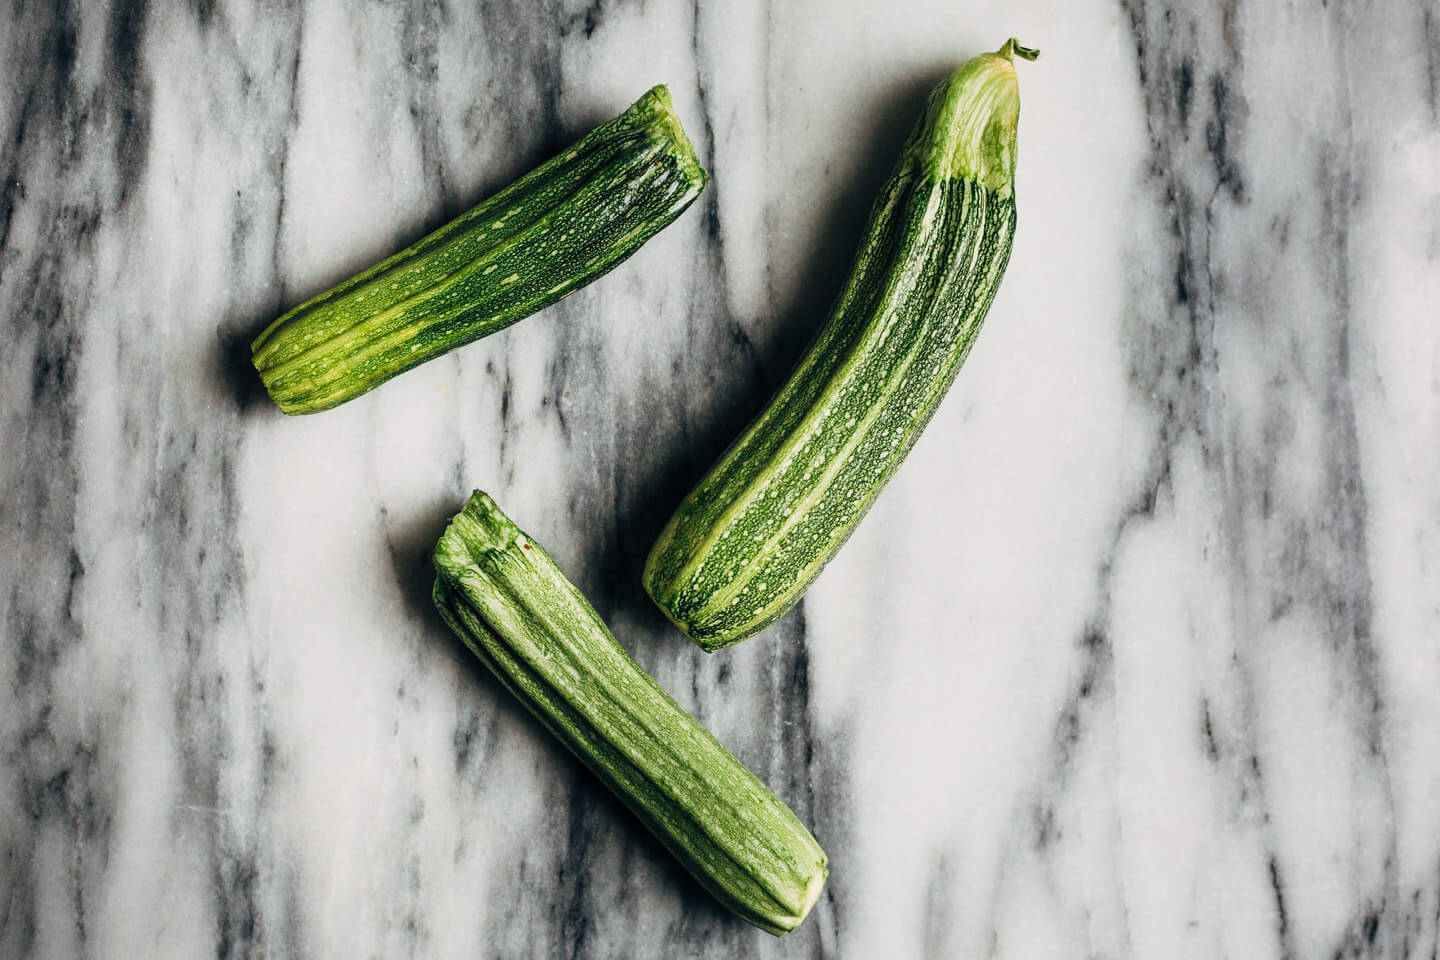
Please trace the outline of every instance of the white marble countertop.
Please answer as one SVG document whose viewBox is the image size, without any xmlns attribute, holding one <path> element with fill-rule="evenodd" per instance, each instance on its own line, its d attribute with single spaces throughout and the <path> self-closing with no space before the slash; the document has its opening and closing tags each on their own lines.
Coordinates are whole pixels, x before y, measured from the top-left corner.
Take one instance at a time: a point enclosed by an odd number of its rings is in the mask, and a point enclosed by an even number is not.
<svg viewBox="0 0 1440 960">
<path fill-rule="evenodd" d="M 1440 15 L 1427 3 L 932 2 L 351 4 L 319 0 L 260 7 L 206 2 L 9 4 L 0 22 L 0 631 L 0 957 L 279 957 L 1434 958 L 1440 909 Z M 905 467 L 800 608 L 754 641 L 708 657 L 671 629 L 638 589 L 639 564 L 670 509 L 781 379 L 838 291 L 866 211 L 929 87 L 955 65 L 1014 36 L 1044 52 L 1021 70 L 1019 232 L 1008 275 L 968 365 Z M 777 941 L 726 915 L 450 638 L 428 605 L 427 550 L 472 487 L 485 488 L 569 570 L 635 657 L 798 811 L 832 859 L 828 891 L 802 929 Z M 617 271 L 552 309 L 321 416 L 287 420 L 269 404 L 248 364 L 247 342 L 274 315 L 466 208 L 663 80 L 715 179 L 696 206 Z"/>
</svg>

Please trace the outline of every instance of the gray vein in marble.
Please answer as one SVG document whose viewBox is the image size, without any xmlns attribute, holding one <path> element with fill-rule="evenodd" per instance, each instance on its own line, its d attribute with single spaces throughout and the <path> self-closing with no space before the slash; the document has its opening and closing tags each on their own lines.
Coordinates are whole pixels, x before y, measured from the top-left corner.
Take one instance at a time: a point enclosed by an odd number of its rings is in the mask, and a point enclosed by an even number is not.
<svg viewBox="0 0 1440 960">
<path fill-rule="evenodd" d="M 28 407 L 6 410 L 4 435 L 9 452 L 0 482 L 8 493 L 5 530 L 0 548 L 23 577 L 10 577 L 4 622 L 10 650 L 10 696 L 3 731 L 5 766 L 16 773 L 9 783 L 13 803 L 30 824 L 24 831 L 5 830 L 3 840 L 5 869 L 0 880 L 0 951 L 20 956 L 32 949 L 47 895 L 59 896 L 70 927 L 61 936 L 84 942 L 93 881 L 103 869 L 109 838 L 108 796 L 115 789 L 113 763 L 104 734 L 63 708 L 69 694 L 59 665 L 86 639 L 76 607 L 86 571 L 75 544 L 75 374 L 83 338 L 79 319 L 95 299 L 94 283 L 69 264 L 90 254 L 105 218 L 119 215 L 142 161 L 131 126 L 145 123 L 144 86 L 129 51 L 135 25 L 125 18 L 105 54 L 120 70 L 122 83 L 112 88 L 85 89 L 74 75 L 77 39 L 66 6 L 39 6 L 22 31 L 14 31 L 6 62 L 24 64 L 28 82 L 7 87 L 7 174 L 1 220 L 0 297 L 8 308 L 11 348 L 4 353 L 5 379 L 27 391 Z M 46 890 L 38 882 L 44 846 L 58 844 L 64 851 L 63 878 Z M 32 214 L 26 236 L 16 236 L 13 229 L 20 211 Z M 31 169 L 50 169 L 55 179 L 43 184 L 29 180 Z M 93 152 L 109 153 L 110 163 L 87 163 Z"/>
</svg>

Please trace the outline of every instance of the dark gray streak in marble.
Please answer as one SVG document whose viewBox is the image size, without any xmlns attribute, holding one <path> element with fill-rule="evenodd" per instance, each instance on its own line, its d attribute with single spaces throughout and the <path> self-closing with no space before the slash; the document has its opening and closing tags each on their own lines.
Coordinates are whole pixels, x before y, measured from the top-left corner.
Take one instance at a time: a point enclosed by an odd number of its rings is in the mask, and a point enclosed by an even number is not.
<svg viewBox="0 0 1440 960">
<path fill-rule="evenodd" d="M 234 70 L 244 99 L 242 115 L 253 123 L 256 131 L 236 131 L 243 138 L 247 133 L 260 141 L 256 167 L 245 172 L 246 189 L 237 190 L 229 213 L 232 224 L 230 257 L 237 267 L 262 273 L 251 283 L 237 285 L 234 307 L 221 318 L 219 326 L 220 346 L 217 357 L 220 379 L 227 384 L 237 407 L 247 416 L 270 411 L 270 401 L 253 370 L 250 346 L 257 333 L 290 305 L 289 279 L 284 257 L 284 231 L 286 224 L 286 180 L 291 138 L 299 122 L 299 84 L 305 25 L 304 6 L 300 3 L 281 3 L 267 9 L 266 26 L 274 28 L 275 43 L 258 45 L 238 32 L 242 29 L 225 7 L 210 1 L 195 8 L 200 37 L 210 56 Z M 247 250 L 252 243 L 268 253 L 262 262 L 247 262 Z"/>
<path fill-rule="evenodd" d="M 401 24 L 400 47 L 407 87 L 408 112 L 419 142 L 420 165 L 426 191 L 435 195 L 437 212 L 427 229 L 439 226 L 461 213 L 463 209 L 453 209 L 446 177 L 446 158 L 441 141 L 441 119 L 436 93 L 439 80 L 437 46 L 441 31 L 447 29 L 450 12 L 443 3 L 411 2 L 405 8 Z"/>
<path fill-rule="evenodd" d="M 954 868 L 947 853 L 943 851 L 937 855 L 928 885 L 923 942 L 924 960 L 948 960 L 955 955 L 953 911 L 953 891 L 957 884 Z"/>
<path fill-rule="evenodd" d="M 219 77 L 213 95 L 224 100 L 232 77 L 242 93 L 237 112 L 208 116 L 203 97 L 195 103 L 195 113 L 167 120 L 192 124 L 199 138 L 216 141 L 235 156 L 242 188 L 228 205 L 232 227 L 231 272 L 236 279 L 233 306 L 219 319 L 218 336 L 225 374 L 219 384 L 201 384 L 194 403 L 137 410 L 137 422 L 164 424 L 163 440 L 141 467 L 158 485 L 143 548 L 156 560 L 163 598 L 152 629 L 161 644 L 184 638 L 173 697 L 182 793 L 177 799 L 178 833 L 202 844 L 209 865 L 216 957 L 245 957 L 260 953 L 299 953 L 306 936 L 296 890 L 266 844 L 273 823 L 268 798 L 289 746 L 266 717 L 268 692 L 252 646 L 236 667 L 234 630 L 245 606 L 246 561 L 238 536 L 241 494 L 236 476 L 244 416 L 269 413 L 248 364 L 248 344 L 258 320 L 272 315 L 287 298 L 287 273 L 282 259 L 289 138 L 297 124 L 304 14 L 300 5 L 280 4 L 267 10 L 262 24 L 248 23 L 228 6 L 209 4 L 195 8 L 191 39 L 205 50 L 208 66 Z M 164 379 L 146 369 L 167 359 L 138 345 L 131 359 L 140 378 Z M 218 385 L 230 396 L 204 394 Z M 187 513 L 187 505 L 204 505 L 202 513 Z"/>
<path fill-rule="evenodd" d="M 68 693 L 66 675 L 84 631 L 79 610 L 85 587 L 85 562 L 76 549 L 75 511 L 79 486 L 76 444 L 77 382 L 86 319 L 100 305 L 94 283 L 96 236 L 121 216 L 144 164 L 135 139 L 148 114 L 144 79 L 133 60 L 134 22 L 119 16 L 104 41 L 108 60 L 119 69 L 119 83 L 85 86 L 75 73 L 78 40 L 73 11 L 65 4 L 41 4 L 17 12 L 3 61 L 20 66 L 3 90 L 4 191 L 0 201 L 0 316 L 6 317 L 7 347 L 0 355 L 0 375 L 9 383 L 30 383 L 28 408 L 7 408 L 1 432 L 6 454 L 0 461 L 0 552 L 26 574 L 13 580 L 3 598 L 5 707 L 0 713 L 0 758 L 15 773 L 15 792 L 1 798 L 5 823 L 26 825 L 0 835 L 0 954 L 23 957 L 32 949 L 43 912 L 62 909 L 69 929 L 61 935 L 79 949 L 85 944 L 95 882 L 106 866 L 117 771 L 95 706 L 79 703 Z M 40 903 L 40 876 L 57 871 L 68 877 L 65 905 Z M 34 233 L 18 234 L 12 229 L 19 217 L 34 225 Z"/>
<path fill-rule="evenodd" d="M 1036 786 L 1024 820 L 1025 838 L 1041 863 L 1051 864 L 1054 852 L 1062 842 L 1077 842 L 1071 833 L 1084 836 L 1084 828 L 1075 821 L 1073 792 L 1079 768 L 1088 759 L 1091 763 L 1098 746 L 1113 733 L 1113 705 L 1115 693 L 1114 649 L 1102 626 L 1090 625 L 1076 643 L 1078 655 L 1075 677 L 1061 705 L 1046 753 L 1045 774 Z M 1101 589 L 1094 623 L 1108 624 L 1110 614 L 1108 593 Z M 1091 840 L 1104 845 L 1103 858 L 1113 870 L 1116 853 L 1102 839 Z M 1104 953 L 1104 945 L 1089 943 L 1085 951 L 1090 954 Z M 1095 886 L 1112 883 L 1111 878 L 1096 875 L 1093 879 Z M 1107 553 L 1113 557 L 1113 543 Z"/>
<path fill-rule="evenodd" d="M 148 154 L 151 117 L 149 83 L 142 70 L 141 53 L 148 5 L 146 0 L 117 0 L 110 12 L 107 57 L 109 89 L 118 97 L 118 122 L 120 129 L 115 141 L 115 166 L 119 181 L 119 200 L 123 207 L 143 173 Z"/>
<path fill-rule="evenodd" d="M 1426 65 L 1426 95 L 1432 117 L 1440 123 L 1440 15 L 1433 5 L 1423 0 L 1418 1 L 1418 14 L 1420 23 L 1418 33 L 1419 40 Z"/>
<path fill-rule="evenodd" d="M 1125 3 L 1133 31 L 1153 159 L 1149 186 L 1172 223 L 1173 249 L 1141 256 L 1150 261 L 1138 274 L 1147 278 L 1170 270 L 1176 278 L 1174 296 L 1155 313 L 1149 291 L 1141 294 L 1132 318 L 1134 396 L 1155 408 L 1159 431 L 1142 502 L 1149 514 L 1172 483 L 1178 443 L 1197 445 L 1207 479 L 1224 497 L 1223 545 L 1232 555 L 1231 605 L 1236 612 L 1238 680 L 1253 698 L 1245 663 L 1264 651 L 1252 645 L 1267 624 L 1305 608 L 1326 625 L 1327 640 L 1344 665 L 1344 682 L 1337 694 L 1370 758 L 1367 778 L 1389 808 L 1383 729 L 1384 713 L 1371 638 L 1366 505 L 1352 395 L 1349 233 L 1367 168 L 1352 144 L 1352 97 L 1381 96 L 1367 73 L 1364 18 L 1347 8 L 1330 10 L 1330 26 L 1341 39 L 1339 63 L 1327 64 L 1320 76 L 1333 77 L 1340 110 L 1316 136 L 1326 139 L 1319 171 L 1297 171 L 1303 188 L 1322 197 L 1323 217 L 1312 224 L 1286 201 L 1287 185 L 1245 171 L 1245 141 L 1286 137 L 1283 130 L 1251 122 L 1236 26 L 1252 9 L 1233 3 L 1203 14 L 1154 2 Z M 1293 439 L 1293 421 L 1317 416 L 1323 425 L 1324 466 L 1321 503 L 1291 502 L 1287 492 L 1297 479 L 1277 452 Z M 1250 241 L 1247 226 L 1272 219 L 1285 224 L 1284 238 L 1294 244 L 1304 277 L 1246 277 L 1248 266 L 1267 262 L 1269 239 Z M 1229 365 L 1263 363 L 1275 389 L 1258 412 L 1229 402 Z M 1285 904 L 1286 853 L 1268 858 L 1282 957 L 1294 952 Z M 1249 340 L 1270 345 L 1260 356 L 1234 357 L 1225 346 L 1240 341 L 1224 326 L 1249 324 L 1262 330 Z M 1370 913 L 1358 919 L 1336 955 L 1359 955 L 1359 945 L 1374 943 L 1377 919 Z M 1252 802 L 1266 809 L 1265 766 L 1251 743 Z M 1318 285 L 1323 306 L 1313 313 L 1306 301 L 1305 284 Z M 1251 449 L 1245 437 L 1259 435 L 1266 445 Z M 1381 904 L 1398 910 L 1392 891 Z M 1192 84 L 1209 97 L 1191 98 Z M 1317 391 L 1306 382 L 1321 373 Z M 1256 300 L 1257 283 L 1269 288 Z M 1266 43 L 1252 34 L 1251 48 Z"/>
</svg>

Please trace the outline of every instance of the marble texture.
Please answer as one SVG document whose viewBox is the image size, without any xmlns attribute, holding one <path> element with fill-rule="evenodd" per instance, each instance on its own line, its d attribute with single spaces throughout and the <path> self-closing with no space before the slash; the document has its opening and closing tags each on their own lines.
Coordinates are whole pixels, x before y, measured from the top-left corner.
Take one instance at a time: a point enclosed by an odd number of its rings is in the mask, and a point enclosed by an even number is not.
<svg viewBox="0 0 1440 960">
<path fill-rule="evenodd" d="M 13 2 L 0 17 L 0 637 L 0 957 L 974 957 L 1435 958 L 1440 910 L 1440 11 L 1425 0 L 1367 2 L 774 2 L 116 3 Z M 668 511 L 783 377 L 839 286 L 868 206 L 930 86 L 959 62 L 1014 35 L 1044 52 L 1022 70 L 1018 243 L 988 326 L 943 408 L 874 512 L 794 613 L 746 645 L 707 657 L 666 625 L 638 588 L 639 565 Z M 426 554 L 446 519 L 478 485 L 552 550 L 640 661 L 810 823 L 832 860 L 829 890 L 801 930 L 777 941 L 725 915 L 452 641 L 428 606 Z M 695 207 L 612 275 L 543 314 L 321 416 L 290 420 L 270 407 L 247 364 L 247 342 L 272 315 L 448 219 L 660 82 L 666 81 L 714 181 Z"/>
</svg>

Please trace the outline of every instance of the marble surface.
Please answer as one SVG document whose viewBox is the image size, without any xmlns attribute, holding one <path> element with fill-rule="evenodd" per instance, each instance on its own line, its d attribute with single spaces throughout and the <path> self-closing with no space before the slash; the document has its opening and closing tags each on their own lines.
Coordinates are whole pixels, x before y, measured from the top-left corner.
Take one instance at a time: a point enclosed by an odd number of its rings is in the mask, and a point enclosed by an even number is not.
<svg viewBox="0 0 1440 960">
<path fill-rule="evenodd" d="M 962 957 L 1435 958 L 1440 905 L 1440 15 L 1429 2 L 823 2 L 272 3 L 16 2 L 0 17 L 0 714 L 0 957 Z M 747 645 L 708 657 L 667 626 L 636 585 L 645 552 L 671 508 L 785 374 L 838 288 L 867 209 L 929 86 L 964 59 L 1014 35 L 1044 52 L 1022 72 L 1018 243 L 989 322 L 947 402 L 874 512 L 794 613 Z M 426 555 L 449 513 L 478 485 L 552 550 L 640 661 L 810 823 L 832 860 L 829 890 L 801 930 L 777 941 L 725 915 L 450 639 L 428 605 Z M 697 205 L 620 269 L 562 304 L 330 413 L 288 420 L 268 404 L 247 364 L 247 342 L 273 315 L 453 216 L 663 80 L 715 179 Z"/>
</svg>

